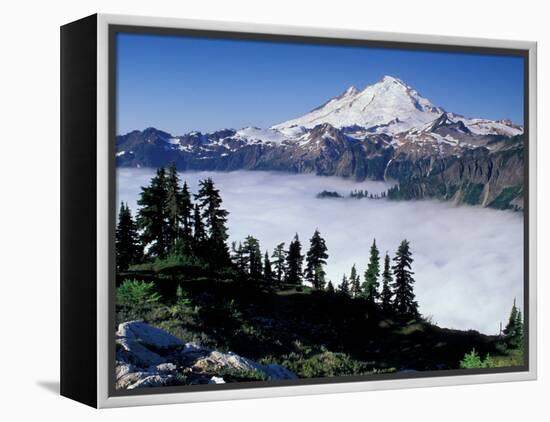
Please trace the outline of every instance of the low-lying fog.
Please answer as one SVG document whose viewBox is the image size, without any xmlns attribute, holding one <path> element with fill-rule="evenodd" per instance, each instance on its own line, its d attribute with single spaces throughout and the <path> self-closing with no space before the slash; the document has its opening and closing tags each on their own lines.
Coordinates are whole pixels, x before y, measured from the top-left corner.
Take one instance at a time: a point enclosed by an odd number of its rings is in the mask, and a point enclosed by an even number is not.
<svg viewBox="0 0 550 422">
<path fill-rule="evenodd" d="M 221 192 L 225 208 L 230 212 L 229 219 L 230 240 L 243 240 L 249 233 L 259 239 L 263 253 L 267 248 L 270 252 L 280 242 L 288 243 L 297 231 L 306 250 L 315 228 L 319 229 L 328 246 L 327 277 L 337 284 L 355 262 L 362 275 L 368 262 L 370 245 L 375 237 L 382 255 L 388 250 L 391 257 L 403 238 L 410 240 L 414 259 L 415 289 L 421 313 L 431 317 L 440 326 L 462 329 L 473 329 L 490 334 L 498 334 L 499 322 L 506 323 L 514 298 L 521 304 L 523 287 L 523 214 L 468 206 L 456 207 L 449 203 L 433 201 L 396 202 L 387 200 L 351 199 L 317 199 L 316 194 L 324 190 L 336 191 L 345 196 L 353 189 L 366 189 L 373 193 L 385 191 L 388 186 L 382 182 L 356 182 L 334 177 L 322 177 L 311 175 L 292 175 L 280 173 L 239 171 L 228 173 L 204 172 L 180 173 L 181 178 L 186 180 L 195 194 L 200 179 L 212 177 Z M 117 178 L 118 202 L 127 202 L 135 215 L 140 187 L 147 185 L 155 171 L 151 169 L 119 169 Z"/>
</svg>

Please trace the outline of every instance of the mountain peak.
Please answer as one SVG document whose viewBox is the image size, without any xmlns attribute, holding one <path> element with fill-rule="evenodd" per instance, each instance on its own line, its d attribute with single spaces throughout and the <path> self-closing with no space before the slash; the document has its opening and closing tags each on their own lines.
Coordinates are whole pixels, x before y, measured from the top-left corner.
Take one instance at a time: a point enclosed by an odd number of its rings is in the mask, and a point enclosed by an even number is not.
<svg viewBox="0 0 550 422">
<path fill-rule="evenodd" d="M 352 85 L 353 86 L 348 87 L 341 96 L 341 97 L 346 96 L 353 96 L 359 93 L 360 91 L 356 87 Z"/>
<path fill-rule="evenodd" d="M 471 132 L 462 120 L 456 119 L 451 118 L 447 112 L 444 112 L 436 119 L 428 124 L 419 131 L 422 132 L 432 132 L 438 133 L 438 130 L 441 129 L 450 130 L 454 132 L 459 132 L 463 134 L 471 134 Z"/>
<path fill-rule="evenodd" d="M 443 112 L 434 122 L 434 126 L 442 126 L 451 124 L 455 123 L 449 116 L 446 112 Z"/>
<path fill-rule="evenodd" d="M 323 123 L 328 123 L 337 128 L 360 126 L 368 130 L 372 128 L 373 132 L 394 133 L 405 131 L 413 127 L 421 126 L 436 119 L 444 110 L 434 105 L 400 79 L 386 74 L 382 79 L 360 91 L 352 86 L 347 89 L 340 95 L 329 100 L 301 117 L 273 126 L 276 129 L 282 129 L 294 126 L 312 128 Z"/>
<path fill-rule="evenodd" d="M 345 101 L 350 98 L 355 96 L 361 92 L 360 90 L 355 87 L 355 86 L 352 85 L 349 87 L 343 92 L 339 95 L 335 97 L 330 98 L 329 100 L 317 107 L 311 110 L 311 112 L 313 112 L 317 110 L 320 110 L 324 108 L 330 104 L 334 104 L 343 101 Z"/>
<path fill-rule="evenodd" d="M 157 137 L 161 139 L 167 139 L 171 137 L 172 137 L 172 135 L 164 131 L 158 129 L 154 127 L 147 127 L 141 132 L 143 136 L 153 137 Z"/>
<path fill-rule="evenodd" d="M 395 84 L 403 86 L 408 88 L 408 85 L 400 79 L 389 75 L 385 75 L 378 83 L 387 84 Z"/>
</svg>

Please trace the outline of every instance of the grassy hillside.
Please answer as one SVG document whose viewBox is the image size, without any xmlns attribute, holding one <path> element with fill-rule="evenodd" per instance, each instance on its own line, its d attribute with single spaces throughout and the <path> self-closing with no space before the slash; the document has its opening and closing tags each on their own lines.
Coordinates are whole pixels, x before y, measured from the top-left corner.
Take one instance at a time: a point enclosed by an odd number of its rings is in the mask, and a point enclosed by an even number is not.
<svg viewBox="0 0 550 422">
<path fill-rule="evenodd" d="M 384 313 L 377 307 L 370 307 L 366 301 L 336 293 L 314 290 L 307 287 L 285 286 L 270 287 L 253 280 L 243 280 L 233 275 L 197 274 L 183 278 L 172 274 L 139 271 L 120 274 L 120 279 L 138 278 L 149 280 L 160 295 L 148 303 L 146 300 L 117 306 L 117 323 L 139 318 L 150 324 L 166 330 L 187 342 L 195 342 L 222 351 L 231 351 L 263 363 L 279 363 L 302 377 L 317 377 L 388 372 L 457 369 L 464 355 L 474 349 L 482 356 L 491 355 L 498 366 L 515 365 L 522 357 L 510 356 L 498 346 L 499 337 L 483 335 L 475 331 L 464 331 L 444 329 L 421 318 L 409 320 L 402 319 L 390 313 Z"/>
</svg>

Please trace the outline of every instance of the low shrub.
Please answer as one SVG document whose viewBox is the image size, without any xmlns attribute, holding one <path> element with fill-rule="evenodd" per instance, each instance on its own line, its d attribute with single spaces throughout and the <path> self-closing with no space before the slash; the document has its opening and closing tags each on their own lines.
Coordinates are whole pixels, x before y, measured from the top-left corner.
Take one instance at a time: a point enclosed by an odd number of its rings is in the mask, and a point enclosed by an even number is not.
<svg viewBox="0 0 550 422">
<path fill-rule="evenodd" d="M 139 280 L 135 280 L 125 279 L 116 291 L 116 302 L 117 306 L 124 307 L 130 316 L 134 318 L 138 318 L 142 317 L 143 313 L 152 308 L 159 303 L 161 299 L 161 295 L 157 292 L 153 282 L 147 282 Z"/>
<path fill-rule="evenodd" d="M 492 358 L 487 354 L 486 358 L 482 359 L 476 351 L 473 348 L 470 353 L 466 353 L 463 359 L 461 360 L 459 365 L 461 369 L 489 368 L 492 368 L 496 366 Z"/>
</svg>

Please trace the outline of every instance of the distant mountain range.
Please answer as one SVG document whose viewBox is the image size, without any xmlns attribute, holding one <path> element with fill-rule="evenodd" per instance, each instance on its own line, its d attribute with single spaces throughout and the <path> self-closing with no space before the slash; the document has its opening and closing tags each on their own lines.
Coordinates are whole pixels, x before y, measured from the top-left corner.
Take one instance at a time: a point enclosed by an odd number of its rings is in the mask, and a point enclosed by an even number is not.
<svg viewBox="0 0 550 422">
<path fill-rule="evenodd" d="M 507 120 L 493 120 L 465 117 L 436 106 L 402 81 L 386 75 L 380 81 L 361 90 L 352 87 L 302 116 L 273 126 L 267 129 L 248 127 L 237 130 L 226 129 L 210 133 L 191 132 L 177 137 L 152 127 L 117 136 L 117 167 L 159 167 L 174 161 L 180 170 L 268 170 L 348 177 L 356 179 L 393 180 L 400 186 L 390 192 L 390 198 L 403 199 L 437 198 L 497 208 L 523 209 L 523 128 Z"/>
</svg>

